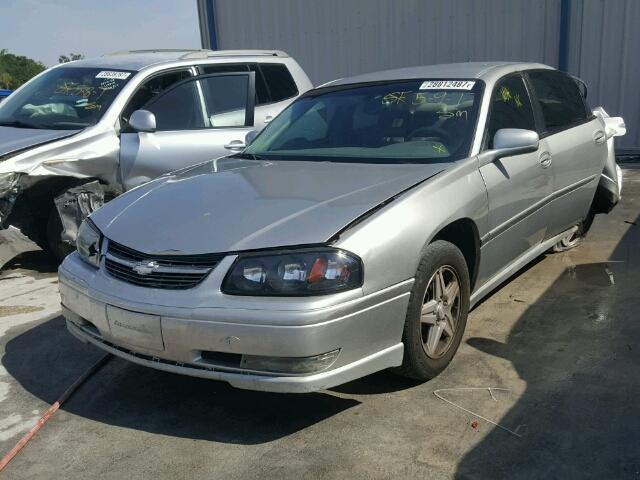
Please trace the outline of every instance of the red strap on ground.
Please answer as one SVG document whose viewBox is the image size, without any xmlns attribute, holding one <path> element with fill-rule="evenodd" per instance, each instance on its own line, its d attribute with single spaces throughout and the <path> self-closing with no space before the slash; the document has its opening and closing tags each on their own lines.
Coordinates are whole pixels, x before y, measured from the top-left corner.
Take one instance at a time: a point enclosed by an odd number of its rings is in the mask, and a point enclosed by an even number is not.
<svg viewBox="0 0 640 480">
<path fill-rule="evenodd" d="M 55 413 L 60 407 L 85 381 L 102 367 L 113 356 L 110 354 L 106 354 L 92 366 L 67 389 L 55 403 L 50 406 L 50 407 L 37 422 L 18 442 L 0 461 L 0 472 L 4 469 L 11 460 L 20 452 L 42 427 Z"/>
</svg>

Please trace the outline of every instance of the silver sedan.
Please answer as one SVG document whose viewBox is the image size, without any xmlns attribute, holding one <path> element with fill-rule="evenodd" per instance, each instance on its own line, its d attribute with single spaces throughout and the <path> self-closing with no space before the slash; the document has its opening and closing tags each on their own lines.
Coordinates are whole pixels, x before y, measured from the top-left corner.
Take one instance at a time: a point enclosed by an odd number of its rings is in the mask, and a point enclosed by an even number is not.
<svg viewBox="0 0 640 480">
<path fill-rule="evenodd" d="M 562 250 L 579 245 L 596 213 L 607 213 L 619 200 L 621 184 L 613 153 L 612 136 L 624 134 L 623 119 L 609 118 L 602 109 L 589 110 L 582 83 L 576 79 L 541 64 L 507 63 L 465 63 L 388 71 L 336 81 L 306 93 L 269 124 L 242 153 L 183 169 L 140 186 L 106 204 L 81 225 L 76 250 L 60 266 L 60 292 L 68 328 L 77 338 L 138 364 L 172 372 L 226 381 L 240 388 L 285 392 L 305 392 L 331 387 L 389 367 L 421 381 L 435 377 L 449 364 L 461 341 L 470 308 L 524 265 L 549 249 Z"/>
</svg>

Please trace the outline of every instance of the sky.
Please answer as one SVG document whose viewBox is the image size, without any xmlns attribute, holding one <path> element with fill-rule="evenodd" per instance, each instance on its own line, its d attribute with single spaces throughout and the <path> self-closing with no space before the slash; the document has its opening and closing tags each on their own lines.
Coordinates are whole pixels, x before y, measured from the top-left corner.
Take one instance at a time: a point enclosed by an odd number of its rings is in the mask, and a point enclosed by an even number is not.
<svg viewBox="0 0 640 480">
<path fill-rule="evenodd" d="M 116 51 L 155 48 L 200 48 L 200 41 L 196 0 L 0 0 L 0 49 L 5 48 L 15 54 L 27 56 L 50 66 L 58 63 L 58 58 L 61 54 L 80 53 L 89 58 Z"/>
</svg>

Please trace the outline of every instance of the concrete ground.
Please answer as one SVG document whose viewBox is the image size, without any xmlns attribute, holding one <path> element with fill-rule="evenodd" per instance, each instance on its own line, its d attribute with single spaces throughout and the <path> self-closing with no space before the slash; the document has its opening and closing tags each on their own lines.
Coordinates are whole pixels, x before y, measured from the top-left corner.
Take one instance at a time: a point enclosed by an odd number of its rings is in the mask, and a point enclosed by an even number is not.
<svg viewBox="0 0 640 480">
<path fill-rule="evenodd" d="M 112 359 L 65 404 L 0 476 L 13 479 L 54 478 L 222 478 L 226 479 L 267 478 L 581 478 L 640 479 L 640 294 L 640 169 L 626 169 L 624 200 L 609 216 L 598 216 L 586 243 L 573 251 L 540 258 L 472 311 L 463 344 L 449 368 L 435 380 L 419 385 L 383 372 L 328 391 L 299 396 L 257 393 L 231 389 L 226 384 L 163 373 Z M 69 336 L 59 314 L 55 268 L 39 252 L 24 254 L 0 273 L 0 455 L 9 450 L 58 396 L 103 354 Z M 443 390 L 438 393 L 447 400 L 499 424 L 500 428 L 434 396 L 434 390 L 493 386 L 504 390 Z"/>
</svg>

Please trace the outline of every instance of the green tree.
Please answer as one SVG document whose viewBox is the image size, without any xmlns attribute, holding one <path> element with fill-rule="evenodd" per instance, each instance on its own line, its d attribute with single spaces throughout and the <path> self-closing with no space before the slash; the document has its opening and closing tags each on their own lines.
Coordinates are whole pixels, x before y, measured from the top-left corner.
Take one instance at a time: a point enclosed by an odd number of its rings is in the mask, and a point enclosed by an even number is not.
<svg viewBox="0 0 640 480">
<path fill-rule="evenodd" d="M 68 55 L 60 55 L 58 59 L 59 63 L 67 63 L 72 61 L 81 60 L 85 58 L 86 57 L 82 54 L 75 53 L 71 53 L 67 56 Z"/>
<path fill-rule="evenodd" d="M 6 49 L 0 49 L 0 87 L 14 90 L 29 80 L 34 76 L 45 70 L 45 66 L 39 62 L 24 56 L 20 56 L 9 53 Z"/>
</svg>

